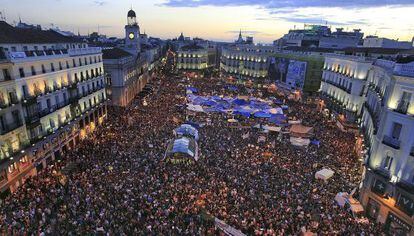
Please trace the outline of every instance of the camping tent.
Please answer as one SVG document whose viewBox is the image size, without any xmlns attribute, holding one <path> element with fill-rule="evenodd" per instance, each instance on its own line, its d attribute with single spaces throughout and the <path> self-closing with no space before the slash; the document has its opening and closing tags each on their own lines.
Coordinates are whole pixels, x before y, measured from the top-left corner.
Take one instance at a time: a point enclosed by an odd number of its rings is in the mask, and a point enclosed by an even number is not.
<svg viewBox="0 0 414 236">
<path fill-rule="evenodd" d="M 271 116 L 271 114 L 260 111 L 259 111 L 255 113 L 254 112 L 254 116 L 257 118 L 270 118 Z"/>
<path fill-rule="evenodd" d="M 199 105 L 189 104 L 187 104 L 187 109 L 191 111 L 200 112 L 204 112 L 203 108 Z"/>
<path fill-rule="evenodd" d="M 187 161 L 191 162 L 195 160 L 196 162 L 198 159 L 198 146 L 195 140 L 191 138 L 183 137 L 176 139 L 169 142 L 165 155 L 164 159 L 168 161 L 175 162 Z"/>
<path fill-rule="evenodd" d="M 325 168 L 315 173 L 315 178 L 318 179 L 327 180 L 333 176 L 334 175 L 334 171 Z"/>
<path fill-rule="evenodd" d="M 311 137 L 313 134 L 313 127 L 309 127 L 299 124 L 293 124 L 290 129 L 290 135 L 294 137 L 298 137 L 307 138 Z"/>
<path fill-rule="evenodd" d="M 185 136 L 187 137 L 194 138 L 197 142 L 199 138 L 198 130 L 196 129 L 192 126 L 188 124 L 184 124 L 174 130 L 175 135 L 181 136 Z"/>
<path fill-rule="evenodd" d="M 295 146 L 302 146 L 300 147 L 308 146 L 310 142 L 310 140 L 306 138 L 294 137 L 291 136 L 290 139 L 291 144 Z"/>
</svg>

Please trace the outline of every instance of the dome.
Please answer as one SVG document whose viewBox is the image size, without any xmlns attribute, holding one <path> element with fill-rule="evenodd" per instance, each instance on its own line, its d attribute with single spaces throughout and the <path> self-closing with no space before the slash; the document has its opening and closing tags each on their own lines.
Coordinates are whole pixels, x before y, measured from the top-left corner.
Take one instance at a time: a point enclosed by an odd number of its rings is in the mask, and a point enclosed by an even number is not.
<svg viewBox="0 0 414 236">
<path fill-rule="evenodd" d="M 133 11 L 132 9 L 128 11 L 127 17 L 132 17 L 130 18 L 135 17 L 136 17 L 136 15 L 135 11 Z"/>
</svg>

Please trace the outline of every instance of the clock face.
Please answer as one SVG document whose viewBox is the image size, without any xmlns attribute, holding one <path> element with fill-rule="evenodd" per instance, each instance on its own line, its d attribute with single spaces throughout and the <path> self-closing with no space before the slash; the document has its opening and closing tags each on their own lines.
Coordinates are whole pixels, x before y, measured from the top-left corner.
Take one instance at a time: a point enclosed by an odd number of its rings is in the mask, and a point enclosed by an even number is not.
<svg viewBox="0 0 414 236">
<path fill-rule="evenodd" d="M 134 39 L 135 36 L 134 33 L 130 32 L 132 33 L 129 33 L 129 37 L 130 39 Z"/>
</svg>

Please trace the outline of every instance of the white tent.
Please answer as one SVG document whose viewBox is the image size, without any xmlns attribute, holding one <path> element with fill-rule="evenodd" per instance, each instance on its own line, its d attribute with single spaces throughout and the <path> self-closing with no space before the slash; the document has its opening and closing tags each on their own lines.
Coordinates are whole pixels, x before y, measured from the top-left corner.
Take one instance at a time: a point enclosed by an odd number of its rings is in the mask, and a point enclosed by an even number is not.
<svg viewBox="0 0 414 236">
<path fill-rule="evenodd" d="M 273 126 L 269 126 L 265 125 L 262 127 L 266 130 L 268 130 L 274 132 L 279 132 L 281 131 L 281 127 Z"/>
<path fill-rule="evenodd" d="M 318 179 L 327 180 L 333 176 L 334 175 L 334 171 L 325 168 L 315 173 L 315 178 Z"/>
<path fill-rule="evenodd" d="M 297 146 L 308 146 L 310 144 L 310 140 L 306 138 L 294 137 L 290 137 L 290 141 L 292 145 Z"/>
<path fill-rule="evenodd" d="M 345 203 L 346 203 L 346 199 L 348 196 L 348 194 L 343 192 L 340 192 L 335 196 L 335 200 L 339 206 L 344 207 Z"/>
<path fill-rule="evenodd" d="M 204 112 L 203 108 L 199 105 L 189 104 L 187 104 L 187 109 L 191 111 L 200 112 Z"/>
</svg>

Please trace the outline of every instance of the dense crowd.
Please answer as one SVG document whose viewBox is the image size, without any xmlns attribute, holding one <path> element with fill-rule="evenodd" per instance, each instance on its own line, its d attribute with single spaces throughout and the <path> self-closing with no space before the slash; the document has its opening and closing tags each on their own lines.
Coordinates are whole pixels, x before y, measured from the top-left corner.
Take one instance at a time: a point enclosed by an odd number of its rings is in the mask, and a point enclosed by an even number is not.
<svg viewBox="0 0 414 236">
<path fill-rule="evenodd" d="M 181 105 L 185 104 L 185 86 L 190 85 L 199 89 L 201 95 L 236 95 L 232 92 L 225 90 L 223 81 L 211 78 L 184 80 L 170 76 L 161 71 L 152 82 L 154 89 L 153 94 L 145 98 L 146 107 L 138 97 L 128 108 L 111 108 L 108 120 L 76 148 L 66 153 L 62 161 L 48 168 L 32 179 L 2 203 L 0 213 L 2 234 L 67 235 L 101 234 L 114 235 L 200 235 L 220 233 L 214 226 L 213 216 L 249 235 L 295 235 L 304 230 L 324 235 L 334 235 L 379 234 L 380 228 L 373 223 L 358 223 L 352 215 L 335 203 L 334 198 L 337 192 L 349 192 L 359 183 L 361 175 L 361 164 L 352 152 L 355 141 L 354 135 L 342 132 L 312 106 L 292 101 L 285 101 L 289 107 L 288 116 L 302 119 L 305 124 L 315 128 L 315 135 L 321 142 L 320 147 L 297 148 L 291 145 L 286 135 L 280 140 L 277 135 L 264 134 L 248 127 L 259 121 L 252 119 L 240 119 L 239 126 L 231 125 L 226 120 L 231 117 L 221 113 L 210 113 L 188 114 Z M 173 138 L 172 130 L 187 119 L 206 125 L 199 129 L 201 159 L 193 165 L 174 165 L 162 162 L 167 142 Z M 314 178 L 315 172 L 325 167 L 335 170 L 335 175 L 326 182 Z M 60 181 L 60 169 L 69 163 L 77 167 L 67 174 L 66 184 Z M 239 85 L 238 94 L 258 96 L 259 90 L 247 90 Z M 256 141 L 261 134 L 266 136 L 266 142 Z"/>
</svg>

